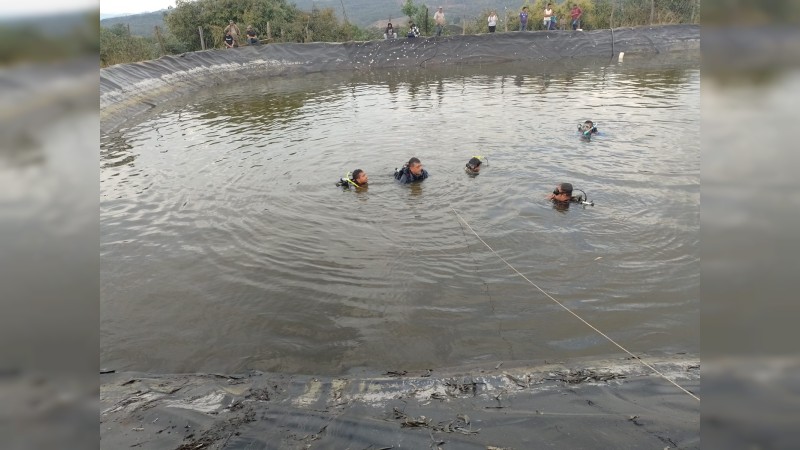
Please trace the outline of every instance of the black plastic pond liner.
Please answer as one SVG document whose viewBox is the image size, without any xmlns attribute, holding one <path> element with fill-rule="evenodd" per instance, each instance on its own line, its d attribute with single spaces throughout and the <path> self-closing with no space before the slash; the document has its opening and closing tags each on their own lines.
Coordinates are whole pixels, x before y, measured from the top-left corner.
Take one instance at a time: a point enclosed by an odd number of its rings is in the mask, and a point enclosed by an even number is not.
<svg viewBox="0 0 800 450">
<path fill-rule="evenodd" d="M 101 376 L 101 447 L 110 448 L 196 449 L 200 448 L 261 449 L 349 448 L 354 449 L 508 449 L 562 448 L 566 449 L 647 448 L 699 449 L 700 403 L 644 370 L 636 360 L 595 360 L 590 365 L 569 366 L 554 364 L 501 367 L 493 364 L 452 371 L 404 371 L 368 378 L 270 374 L 256 372 L 238 375 L 208 374 L 153 375 L 138 373 L 115 373 Z M 700 364 L 698 359 L 679 356 L 649 361 L 695 392 L 700 394 Z"/>
<path fill-rule="evenodd" d="M 672 52 L 694 52 L 700 49 L 700 25 L 669 25 L 650 27 L 622 28 L 612 30 L 519 32 L 338 43 L 286 43 L 194 52 L 162 57 L 157 60 L 114 66 L 100 70 L 100 100 L 102 127 L 106 130 L 159 102 L 210 86 L 265 77 L 332 71 L 366 72 L 377 70 L 518 62 L 544 63 L 555 60 L 604 57 L 613 58 L 621 52 L 632 55 L 642 55 Z"/>
<path fill-rule="evenodd" d="M 393 368 L 382 375 L 369 374 L 333 378 L 306 374 L 145 374 L 109 371 L 101 377 L 101 446 L 108 448 L 370 448 L 374 449 L 407 448 L 699 448 L 700 403 L 631 359 L 586 361 L 582 363 L 496 363 L 446 370 L 405 371 Z M 700 49 L 700 26 L 680 25 L 579 32 L 563 31 L 485 34 L 404 40 L 338 43 L 274 44 L 228 50 L 211 50 L 164 57 L 154 61 L 114 66 L 100 71 L 101 132 L 106 132 L 154 105 L 212 86 L 271 77 L 336 71 L 358 73 L 382 70 L 424 69 L 457 65 L 520 63 L 538 67 L 562 60 L 614 58 L 622 51 L 627 55 L 686 54 L 690 60 Z M 649 361 L 696 394 L 700 394 L 699 360 L 689 355 Z"/>
</svg>

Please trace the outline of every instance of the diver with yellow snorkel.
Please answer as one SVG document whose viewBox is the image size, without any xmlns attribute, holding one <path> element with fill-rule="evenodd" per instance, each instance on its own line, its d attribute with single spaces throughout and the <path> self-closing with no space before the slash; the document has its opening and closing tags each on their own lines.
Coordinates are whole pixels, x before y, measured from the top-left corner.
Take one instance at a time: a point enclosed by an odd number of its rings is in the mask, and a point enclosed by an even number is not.
<svg viewBox="0 0 800 450">
<path fill-rule="evenodd" d="M 348 190 L 350 187 L 361 188 L 366 188 L 368 184 L 368 177 L 365 171 L 361 169 L 356 169 L 337 181 L 336 186 L 342 187 Z"/>
</svg>

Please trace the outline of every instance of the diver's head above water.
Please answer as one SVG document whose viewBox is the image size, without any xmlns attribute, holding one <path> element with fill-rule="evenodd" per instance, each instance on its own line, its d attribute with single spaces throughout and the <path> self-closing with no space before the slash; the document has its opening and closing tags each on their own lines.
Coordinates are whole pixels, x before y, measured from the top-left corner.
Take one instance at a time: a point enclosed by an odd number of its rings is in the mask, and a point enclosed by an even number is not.
<svg viewBox="0 0 800 450">
<path fill-rule="evenodd" d="M 357 188 L 366 187 L 368 183 L 368 179 L 367 175 L 365 171 L 361 169 L 357 169 L 351 172 L 350 172 L 344 177 L 339 179 L 339 180 L 335 185 L 346 188 L 355 187 Z"/>
<path fill-rule="evenodd" d="M 571 183 L 560 183 L 554 190 L 549 197 L 549 199 L 559 202 L 569 202 L 573 200 L 572 194 L 573 190 L 573 187 Z"/>
<path fill-rule="evenodd" d="M 365 171 L 361 169 L 357 169 L 352 172 L 352 179 L 354 183 L 360 187 L 364 186 L 368 184 L 368 177 Z"/>
<path fill-rule="evenodd" d="M 412 156 L 402 169 L 396 169 L 395 171 L 394 178 L 404 184 L 421 181 L 428 177 L 427 171 L 423 168 L 422 164 L 418 158 Z"/>
<path fill-rule="evenodd" d="M 555 206 L 559 209 L 564 209 L 561 207 L 566 207 L 570 203 L 577 203 L 586 206 L 594 206 L 594 201 L 590 201 L 585 191 L 581 189 L 573 188 L 573 184 L 564 182 L 566 183 L 560 183 L 547 198 L 553 201 Z M 574 196 L 573 195 L 573 190 L 579 191 L 580 193 Z"/>
<path fill-rule="evenodd" d="M 594 124 L 592 120 L 587 120 L 581 125 L 579 125 L 579 131 L 580 131 L 586 134 L 589 133 L 597 133 L 597 129 Z"/>
<path fill-rule="evenodd" d="M 482 162 L 480 158 L 478 157 L 472 157 L 466 164 L 466 169 L 468 173 L 472 173 L 475 174 L 479 173 L 481 166 Z"/>
<path fill-rule="evenodd" d="M 408 162 L 407 166 L 409 170 L 413 175 L 418 176 L 422 173 L 423 169 L 423 167 L 420 160 L 416 157 L 412 157 Z"/>
</svg>

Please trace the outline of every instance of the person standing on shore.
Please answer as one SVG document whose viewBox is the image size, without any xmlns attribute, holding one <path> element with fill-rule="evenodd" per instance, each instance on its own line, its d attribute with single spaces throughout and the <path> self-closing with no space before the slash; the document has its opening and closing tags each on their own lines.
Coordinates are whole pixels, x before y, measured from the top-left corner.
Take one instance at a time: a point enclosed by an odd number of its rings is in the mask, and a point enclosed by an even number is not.
<svg viewBox="0 0 800 450">
<path fill-rule="evenodd" d="M 527 31 L 527 25 L 529 13 L 528 12 L 528 7 L 526 6 L 521 9 L 523 10 L 519 13 L 520 22 L 520 26 L 519 31 Z"/>
<path fill-rule="evenodd" d="M 442 6 L 439 6 L 437 11 L 434 15 L 433 18 L 436 24 L 436 35 L 441 36 L 443 30 L 446 23 L 444 14 Z"/>
<path fill-rule="evenodd" d="M 498 16 L 496 15 L 496 11 L 492 10 L 487 20 L 488 20 L 488 28 L 490 33 L 494 33 L 495 32 L 498 19 Z"/>
<path fill-rule="evenodd" d="M 581 28 L 580 24 L 583 11 L 579 8 L 577 4 L 573 4 L 573 6 L 570 12 L 571 17 L 572 21 L 571 20 L 572 29 L 575 30 Z"/>
<path fill-rule="evenodd" d="M 548 30 L 552 29 L 552 18 L 553 14 L 552 5 L 551 3 L 548 3 L 544 11 L 544 16 L 543 23 L 544 27 Z"/>
<path fill-rule="evenodd" d="M 238 41 L 239 41 L 240 30 L 233 20 L 229 20 L 229 25 L 223 30 L 225 34 L 230 34 L 232 37 L 234 42 L 233 47 L 239 47 Z"/>
</svg>

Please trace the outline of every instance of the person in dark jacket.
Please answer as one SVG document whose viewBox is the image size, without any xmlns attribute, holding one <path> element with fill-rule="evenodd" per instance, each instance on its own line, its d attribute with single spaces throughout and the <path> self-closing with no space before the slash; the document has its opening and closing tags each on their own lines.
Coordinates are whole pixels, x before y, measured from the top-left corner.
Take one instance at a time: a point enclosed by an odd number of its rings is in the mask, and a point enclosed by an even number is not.
<svg viewBox="0 0 800 450">
<path fill-rule="evenodd" d="M 224 43 L 226 48 L 233 48 L 237 47 L 237 44 L 233 36 L 229 33 L 227 33 L 224 37 Z"/>
<path fill-rule="evenodd" d="M 407 38 L 416 38 L 420 36 L 420 31 L 418 27 L 412 21 L 409 25 L 409 30 L 407 34 Z"/>
<path fill-rule="evenodd" d="M 384 35 L 384 39 L 393 39 L 397 38 L 397 34 L 394 30 L 393 26 L 391 22 L 390 21 L 387 25 Z"/>
<path fill-rule="evenodd" d="M 257 45 L 260 43 L 258 38 L 258 34 L 256 30 L 250 25 L 249 24 L 246 28 L 247 43 L 250 45 Z"/>
<path fill-rule="evenodd" d="M 395 171 L 395 177 L 400 183 L 405 184 L 424 180 L 429 176 L 428 172 L 423 167 L 419 159 L 413 156 L 403 167 L 402 169 Z"/>
</svg>

